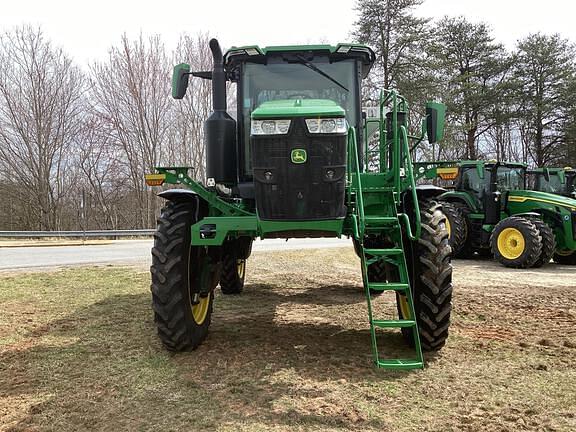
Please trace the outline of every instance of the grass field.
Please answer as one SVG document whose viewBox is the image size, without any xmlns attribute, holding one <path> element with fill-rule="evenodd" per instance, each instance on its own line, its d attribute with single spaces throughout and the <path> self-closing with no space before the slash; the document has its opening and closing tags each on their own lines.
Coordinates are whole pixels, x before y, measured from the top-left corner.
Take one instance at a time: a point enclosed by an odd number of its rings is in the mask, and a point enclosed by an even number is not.
<svg viewBox="0 0 576 432">
<path fill-rule="evenodd" d="M 149 275 L 147 269 L 110 267 L 69 269 L 45 273 L 0 275 L 0 431 L 146 430 L 231 431 L 347 431 L 575 431 L 576 423 L 576 268 L 551 265 L 539 270 L 508 270 L 487 261 L 455 261 L 453 324 L 448 344 L 438 355 L 428 355 L 424 371 L 396 372 L 372 369 L 366 311 L 356 257 L 347 249 L 255 253 L 250 259 L 245 293 L 238 297 L 216 296 L 211 334 L 196 352 L 173 355 L 163 350 L 155 334 L 150 306 Z M 400 335 L 388 332 L 381 339 L 382 350 L 394 355 L 405 349 Z M 385 295 L 377 301 L 382 311 L 392 313 L 395 307 Z"/>
</svg>

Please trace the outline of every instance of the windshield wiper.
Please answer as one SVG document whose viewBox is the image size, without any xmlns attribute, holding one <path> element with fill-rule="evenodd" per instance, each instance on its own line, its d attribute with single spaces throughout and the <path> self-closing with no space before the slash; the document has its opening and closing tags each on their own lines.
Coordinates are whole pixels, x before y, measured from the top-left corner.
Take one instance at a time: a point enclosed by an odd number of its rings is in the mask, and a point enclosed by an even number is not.
<svg viewBox="0 0 576 432">
<path fill-rule="evenodd" d="M 343 85 L 335 79 L 317 67 L 313 64 L 309 62 L 303 57 L 299 55 L 294 56 L 300 61 L 299 63 L 307 67 L 321 75 L 336 84 L 343 89 L 348 92 L 349 90 Z"/>
</svg>

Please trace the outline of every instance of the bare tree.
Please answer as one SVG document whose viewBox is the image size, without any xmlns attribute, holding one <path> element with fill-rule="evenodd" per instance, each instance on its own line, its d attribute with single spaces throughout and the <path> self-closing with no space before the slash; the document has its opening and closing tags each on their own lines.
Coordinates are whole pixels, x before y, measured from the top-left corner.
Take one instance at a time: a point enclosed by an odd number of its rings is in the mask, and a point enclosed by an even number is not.
<svg viewBox="0 0 576 432">
<path fill-rule="evenodd" d="M 144 185 L 144 174 L 151 171 L 163 162 L 163 155 L 167 153 L 170 123 L 175 120 L 171 118 L 170 85 L 170 64 L 163 45 L 158 35 L 145 40 L 141 35 L 138 40 L 131 42 L 124 34 L 120 46 L 111 48 L 108 61 L 97 63 L 92 66 L 92 95 L 99 118 L 109 134 L 109 139 L 122 150 L 122 162 L 127 168 L 132 197 L 135 201 L 133 208 L 136 212 L 134 223 L 145 228 L 153 225 L 157 202 L 152 191 Z"/>
<path fill-rule="evenodd" d="M 106 125 L 94 115 L 88 114 L 85 123 L 81 142 L 79 146 L 78 167 L 81 173 L 81 179 L 77 186 L 77 194 L 83 196 L 84 207 L 82 210 L 88 227 L 92 225 L 99 229 L 119 229 L 119 218 L 116 209 L 119 203 L 123 198 L 127 188 L 123 186 L 129 180 L 128 172 L 120 165 L 120 149 L 112 143 L 111 134 Z M 134 228 L 129 225 L 125 228 Z"/>
<path fill-rule="evenodd" d="M 4 172 L 9 172 L 10 179 L 26 190 L 21 196 L 21 204 L 31 216 L 31 228 L 57 230 L 60 225 L 61 202 L 72 182 L 67 173 L 68 153 L 79 132 L 83 106 L 83 96 L 85 89 L 85 78 L 81 72 L 63 52 L 45 39 L 41 30 L 30 27 L 22 27 L 0 35 L 0 166 Z"/>
</svg>

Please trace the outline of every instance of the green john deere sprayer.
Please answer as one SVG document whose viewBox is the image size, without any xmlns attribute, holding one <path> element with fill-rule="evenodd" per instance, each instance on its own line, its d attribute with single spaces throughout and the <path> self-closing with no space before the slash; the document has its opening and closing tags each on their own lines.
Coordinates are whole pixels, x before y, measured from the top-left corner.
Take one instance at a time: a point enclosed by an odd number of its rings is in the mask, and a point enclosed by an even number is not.
<svg viewBox="0 0 576 432">
<path fill-rule="evenodd" d="M 425 162 L 416 164 L 417 178 L 439 178 L 453 182 L 452 186 L 440 196 L 447 219 L 450 233 L 450 242 L 455 256 L 466 257 L 476 252 L 482 255 L 492 255 L 503 265 L 515 268 L 539 267 L 547 263 L 554 257 L 554 261 L 559 264 L 576 265 L 576 200 L 545 192 L 526 190 L 526 165 L 519 163 L 488 161 L 443 161 L 431 163 Z"/>
<path fill-rule="evenodd" d="M 367 303 L 373 358 L 378 367 L 401 369 L 423 368 L 422 350 L 439 350 L 447 339 L 452 294 L 450 252 L 444 214 L 433 198 L 439 192 L 434 188 L 416 188 L 412 169 L 409 140 L 420 142 L 426 134 L 433 143 L 443 135 L 444 105 L 429 102 L 421 136 L 409 136 L 407 129 L 408 104 L 396 91 L 382 91 L 379 118 L 367 121 L 361 111 L 361 79 L 367 75 L 375 59 L 373 51 L 365 46 L 349 44 L 269 47 L 233 47 L 223 55 L 216 39 L 209 41 L 214 63 L 212 71 L 191 72 L 187 63 L 174 67 L 173 97 L 183 99 L 190 75 L 212 80 L 213 112 L 204 124 L 207 179 L 202 183 L 192 180 L 188 167 L 158 167 L 156 173 L 147 176 L 148 185 L 174 184 L 182 187 L 158 193 L 167 202 L 158 221 L 151 266 L 153 305 L 158 333 L 166 349 L 177 351 L 194 349 L 206 338 L 211 318 L 215 290 L 219 283 L 222 294 L 239 294 L 243 289 L 246 265 L 254 238 L 332 237 L 351 236 L 360 259 Z M 407 342 L 414 348 L 414 355 L 404 359 L 379 357 L 376 334 L 378 329 L 400 328 Z M 364 161 L 366 157 L 366 126 L 377 124 L 381 135 L 377 153 L 380 163 L 377 172 L 366 172 Z M 377 317 L 372 314 L 372 295 L 385 291 L 395 291 L 398 317 Z M 236 83 L 236 120 L 226 113 L 226 80 Z"/>
<path fill-rule="evenodd" d="M 532 190 L 557 194 L 572 198 L 576 198 L 576 169 L 569 167 L 565 167 L 563 168 L 539 168 L 527 171 L 528 179 L 527 186 Z"/>
</svg>

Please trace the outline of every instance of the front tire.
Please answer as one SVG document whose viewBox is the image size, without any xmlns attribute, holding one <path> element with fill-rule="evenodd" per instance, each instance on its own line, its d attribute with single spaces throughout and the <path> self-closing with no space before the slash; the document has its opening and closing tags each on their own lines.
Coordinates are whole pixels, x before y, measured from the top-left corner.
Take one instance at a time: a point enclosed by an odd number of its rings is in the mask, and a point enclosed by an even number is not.
<svg viewBox="0 0 576 432">
<path fill-rule="evenodd" d="M 243 290 L 244 286 L 246 266 L 246 259 L 237 259 L 234 253 L 224 255 L 222 263 L 222 271 L 220 279 L 220 286 L 222 294 L 229 295 L 240 294 Z"/>
<path fill-rule="evenodd" d="M 190 227 L 199 220 L 199 209 L 200 203 L 198 199 L 191 202 L 168 202 L 162 211 L 158 223 L 152 254 L 152 265 L 150 269 L 152 278 L 151 288 L 154 317 L 160 339 L 165 347 L 171 351 L 188 351 L 196 348 L 206 339 L 211 319 L 213 304 L 213 290 L 218 282 L 218 266 L 210 256 L 207 247 L 191 245 Z"/>
<path fill-rule="evenodd" d="M 415 242 L 410 242 L 406 258 L 410 277 L 414 308 L 416 314 L 422 349 L 426 351 L 437 351 L 444 346 L 448 337 L 450 323 L 452 291 L 452 278 L 451 249 L 449 244 L 448 233 L 445 225 L 446 217 L 441 210 L 441 205 L 432 199 L 420 202 L 421 229 L 421 237 Z M 397 299 L 398 312 L 401 319 L 410 319 L 410 313 L 408 303 L 405 296 L 398 294 Z M 414 346 L 413 334 L 410 329 L 402 328 L 402 332 L 409 345 Z"/>
<path fill-rule="evenodd" d="M 536 225 L 530 220 L 523 217 L 514 216 L 503 219 L 497 224 L 492 233 L 490 241 L 493 254 L 496 260 L 506 267 L 515 268 L 528 268 L 533 266 L 542 254 L 542 238 Z"/>
<path fill-rule="evenodd" d="M 571 251 L 568 250 L 564 251 L 556 251 L 553 258 L 556 263 L 560 265 L 576 265 L 576 251 Z"/>
</svg>

